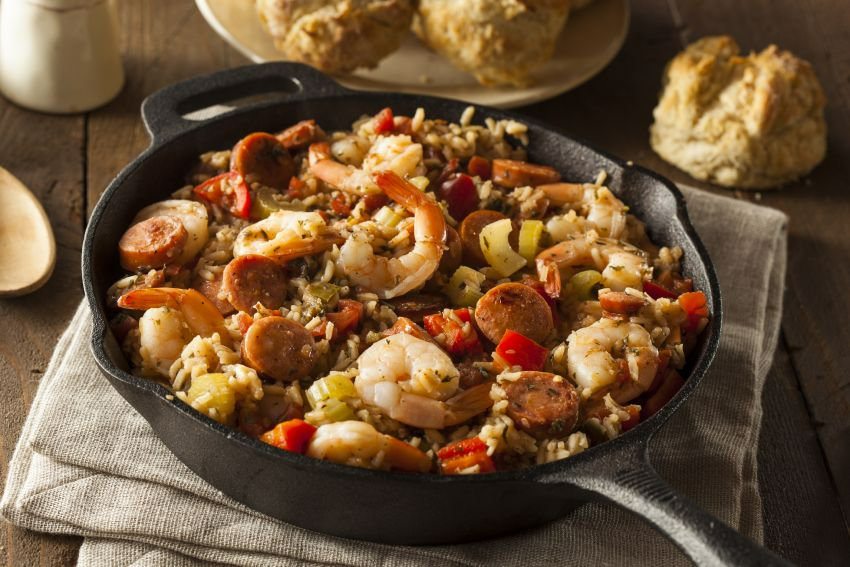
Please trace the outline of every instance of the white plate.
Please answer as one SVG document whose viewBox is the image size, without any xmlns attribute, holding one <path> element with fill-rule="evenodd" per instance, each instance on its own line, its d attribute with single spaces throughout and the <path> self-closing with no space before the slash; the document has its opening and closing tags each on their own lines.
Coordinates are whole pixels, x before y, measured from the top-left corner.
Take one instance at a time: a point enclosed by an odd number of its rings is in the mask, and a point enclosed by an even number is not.
<svg viewBox="0 0 850 567">
<path fill-rule="evenodd" d="M 629 0 L 597 0 L 587 8 L 571 14 L 558 42 L 553 59 L 535 73 L 536 84 L 528 88 L 482 86 L 470 75 L 453 67 L 448 61 L 428 49 L 411 33 L 398 51 L 384 59 L 376 69 L 361 70 L 349 75 L 334 77 L 348 88 L 434 95 L 497 107 L 510 108 L 547 99 L 572 89 L 588 80 L 604 68 L 619 51 L 627 34 L 629 23 Z M 196 4 L 209 25 L 223 38 L 246 57 L 257 63 L 286 60 L 276 49 L 270 37 L 261 26 L 252 0 L 196 0 Z"/>
</svg>

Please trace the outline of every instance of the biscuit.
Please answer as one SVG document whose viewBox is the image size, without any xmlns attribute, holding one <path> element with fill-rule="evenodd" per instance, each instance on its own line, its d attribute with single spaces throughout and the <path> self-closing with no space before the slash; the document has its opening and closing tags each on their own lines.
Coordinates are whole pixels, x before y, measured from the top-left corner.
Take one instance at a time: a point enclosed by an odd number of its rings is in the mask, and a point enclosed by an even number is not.
<svg viewBox="0 0 850 567">
<path fill-rule="evenodd" d="M 571 0 L 420 0 L 412 29 L 426 45 L 447 58 L 458 68 L 471 73 L 484 85 L 508 85 L 525 86 L 532 82 L 531 73 L 549 60 L 553 54 L 556 42 L 568 15 Z"/>
<path fill-rule="evenodd" d="M 266 30 L 273 38 L 276 48 L 291 60 L 306 63 L 328 73 L 346 73 L 362 67 L 375 67 L 384 57 L 397 50 L 409 29 L 413 15 L 413 3 L 409 0 L 257 0 L 256 6 L 260 20 Z"/>
<path fill-rule="evenodd" d="M 809 63 L 773 45 L 758 53 L 742 56 L 736 42 L 728 35 L 702 38 L 690 45 L 669 63 L 665 72 L 663 89 L 650 130 L 650 145 L 662 158 L 699 179 L 725 186 L 747 189 L 764 189 L 778 186 L 808 173 L 823 159 L 826 151 L 826 125 L 823 112 L 826 101 L 821 85 Z"/>
</svg>

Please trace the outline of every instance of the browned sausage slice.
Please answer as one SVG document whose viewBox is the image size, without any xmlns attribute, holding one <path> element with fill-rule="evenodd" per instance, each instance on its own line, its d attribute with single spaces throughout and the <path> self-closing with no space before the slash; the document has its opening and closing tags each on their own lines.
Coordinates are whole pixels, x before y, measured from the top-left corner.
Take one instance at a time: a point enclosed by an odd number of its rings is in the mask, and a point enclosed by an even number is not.
<svg viewBox="0 0 850 567">
<path fill-rule="evenodd" d="M 516 426 L 538 439 L 567 436 L 576 426 L 579 413 L 579 396 L 577 390 L 564 378 L 547 372 L 524 371 L 518 379 L 503 386 L 508 400 L 507 414 L 515 422 Z"/>
<path fill-rule="evenodd" d="M 214 274 L 214 279 L 210 280 L 200 277 L 199 276 L 192 287 L 208 298 L 211 302 L 219 311 L 224 316 L 230 315 L 236 311 L 233 305 L 228 301 L 219 297 L 222 287 L 223 273 L 219 273 Z"/>
<path fill-rule="evenodd" d="M 554 168 L 522 161 L 502 159 L 495 159 L 492 163 L 492 178 L 494 183 L 502 186 L 511 188 L 549 184 L 560 181 L 560 175 Z"/>
<path fill-rule="evenodd" d="M 447 225 L 446 228 L 446 248 L 443 253 L 439 266 L 439 271 L 449 274 L 454 272 L 462 263 L 463 248 L 459 234 L 455 229 Z"/>
<path fill-rule="evenodd" d="M 286 189 L 296 169 L 292 157 L 280 141 L 271 134 L 259 132 L 250 134 L 239 141 L 233 149 L 231 156 L 231 170 L 237 172 L 250 183 L 256 181 L 264 185 L 278 189 Z"/>
<path fill-rule="evenodd" d="M 236 258 L 229 263 L 224 271 L 222 285 L 231 304 L 238 310 L 251 313 L 258 302 L 268 309 L 277 309 L 285 302 L 287 293 L 287 274 L 284 267 L 268 257 L 261 255 L 244 255 Z"/>
<path fill-rule="evenodd" d="M 510 329 L 523 335 L 538 343 L 543 343 L 553 329 L 554 324 L 551 311 L 547 303 L 540 294 L 530 287 L 522 284 L 512 282 L 498 285 L 489 290 L 478 302 L 475 311 L 476 324 L 485 336 L 494 343 L 498 344 L 506 330 Z"/>
<path fill-rule="evenodd" d="M 464 218 L 460 225 L 459 234 L 461 242 L 463 260 L 465 264 L 475 267 L 485 266 L 487 263 L 480 246 L 480 234 L 485 226 L 508 217 L 496 211 L 486 210 L 479 210 L 471 213 Z"/>
<path fill-rule="evenodd" d="M 455 365 L 459 373 L 459 385 L 461 389 L 466 390 L 490 380 L 490 375 L 480 367 L 476 365 L 476 361 L 471 359 L 466 359 Z"/>
<path fill-rule="evenodd" d="M 623 292 L 614 291 L 610 291 L 599 295 L 600 306 L 608 312 L 623 315 L 632 315 L 641 309 L 647 303 L 642 298 L 636 297 Z"/>
<path fill-rule="evenodd" d="M 444 296 L 432 294 L 421 293 L 408 295 L 393 299 L 388 301 L 397 315 L 414 321 L 421 324 L 425 315 L 436 313 L 440 311 L 447 306 L 447 301 Z"/>
<path fill-rule="evenodd" d="M 188 232 L 179 219 L 173 216 L 156 216 L 132 225 L 120 239 L 119 244 L 120 263 L 123 268 L 133 271 L 139 271 L 152 268 L 161 267 L 177 259 L 183 250 L 188 238 Z"/>
<path fill-rule="evenodd" d="M 242 345 L 242 357 L 246 364 L 259 372 L 277 380 L 292 381 L 307 374 L 313 367 L 316 357 L 313 337 L 302 325 L 284 317 L 271 316 L 260 319 L 252 324 L 245 335 Z"/>
<path fill-rule="evenodd" d="M 307 146 L 323 137 L 324 133 L 313 119 L 301 121 L 277 134 L 276 137 L 286 149 L 299 149 Z"/>
</svg>

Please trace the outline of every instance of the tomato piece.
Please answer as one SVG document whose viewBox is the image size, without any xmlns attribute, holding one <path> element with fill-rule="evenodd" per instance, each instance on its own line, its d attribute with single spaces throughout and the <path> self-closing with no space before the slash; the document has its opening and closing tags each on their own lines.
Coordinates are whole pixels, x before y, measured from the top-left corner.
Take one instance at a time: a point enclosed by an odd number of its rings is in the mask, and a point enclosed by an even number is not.
<svg viewBox="0 0 850 567">
<path fill-rule="evenodd" d="M 303 197 L 303 190 L 306 184 L 301 180 L 297 177 L 293 176 L 290 180 L 286 194 L 287 199 L 299 199 Z"/>
<path fill-rule="evenodd" d="M 311 332 L 312 336 L 318 338 L 325 338 L 328 322 L 334 323 L 334 329 L 331 341 L 348 335 L 352 331 L 358 327 L 363 316 L 364 306 L 361 302 L 353 300 L 344 299 L 340 299 L 338 303 L 338 312 L 327 313 L 321 324 L 314 328 Z"/>
<path fill-rule="evenodd" d="M 392 109 L 388 107 L 383 109 L 373 118 L 374 122 L 374 129 L 376 134 L 382 134 L 391 132 L 395 129 L 394 121 L 394 117 Z"/>
<path fill-rule="evenodd" d="M 704 317 L 708 316 L 707 298 L 702 291 L 697 291 L 695 292 L 688 292 L 681 294 L 678 298 L 679 303 L 688 315 L 698 315 Z"/>
<path fill-rule="evenodd" d="M 644 287 L 643 291 L 646 293 L 652 298 L 656 300 L 662 298 L 676 299 L 677 295 L 661 285 L 649 281 L 644 283 Z"/>
<path fill-rule="evenodd" d="M 370 194 L 363 197 L 364 205 L 368 212 L 372 212 L 387 204 L 389 202 L 389 198 L 383 193 L 376 194 Z"/>
<path fill-rule="evenodd" d="M 302 454 L 305 453 L 309 442 L 317 428 L 310 424 L 300 419 L 293 419 L 279 424 L 269 431 L 260 436 L 260 440 L 281 449 Z"/>
<path fill-rule="evenodd" d="M 438 193 L 441 199 L 447 202 L 450 215 L 457 221 L 461 221 L 469 214 L 478 209 L 480 201 L 475 183 L 469 175 L 463 174 L 458 174 L 453 177 L 446 180 L 440 185 Z"/>
<path fill-rule="evenodd" d="M 444 347 L 450 354 L 460 355 L 480 350 L 480 343 L 476 331 L 471 328 L 469 336 L 465 334 L 462 326 L 455 321 L 446 318 L 440 313 L 423 317 L 423 325 L 430 335 L 435 338 L 442 335 L 445 340 Z M 453 311 L 456 316 L 465 323 L 470 323 L 471 317 L 467 308 Z"/>
<path fill-rule="evenodd" d="M 243 336 L 248 330 L 251 325 L 254 321 L 253 317 L 247 313 L 243 312 L 239 312 L 236 316 L 237 322 L 239 329 Z"/>
<path fill-rule="evenodd" d="M 491 176 L 491 166 L 490 161 L 485 158 L 476 155 L 470 159 L 467 165 L 467 170 L 471 176 L 477 176 L 483 180 L 488 180 Z"/>
<path fill-rule="evenodd" d="M 451 443 L 440 449 L 437 453 L 438 458 L 443 459 L 447 459 L 465 455 L 469 453 L 487 451 L 487 446 L 485 442 L 477 436 L 472 438 L 462 439 Z"/>
<path fill-rule="evenodd" d="M 202 183 L 193 188 L 193 193 L 201 199 L 224 209 L 239 218 L 248 219 L 251 211 L 251 202 L 250 189 L 241 174 L 232 171 L 221 174 Z"/>
<path fill-rule="evenodd" d="M 351 208 L 346 197 L 340 193 L 332 199 L 330 203 L 331 208 L 334 212 L 336 214 L 343 217 L 348 217 L 351 213 Z"/>
<path fill-rule="evenodd" d="M 520 366 L 523 370 L 530 371 L 537 371 L 542 369 L 548 356 L 549 350 L 525 336 L 509 329 L 504 332 L 505 333 L 494 351 L 510 366 Z"/>
</svg>

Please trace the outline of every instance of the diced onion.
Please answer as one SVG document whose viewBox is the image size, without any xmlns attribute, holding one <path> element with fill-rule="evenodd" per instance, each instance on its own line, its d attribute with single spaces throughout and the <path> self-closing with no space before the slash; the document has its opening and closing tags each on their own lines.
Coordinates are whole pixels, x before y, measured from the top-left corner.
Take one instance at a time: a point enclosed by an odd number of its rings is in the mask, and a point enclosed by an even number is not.
<svg viewBox="0 0 850 567">
<path fill-rule="evenodd" d="M 512 230 L 512 223 L 510 219 L 502 219 L 484 227 L 480 234 L 480 247 L 488 263 L 503 277 L 507 277 L 526 266 L 526 259 L 511 248 L 509 241 L 509 236 Z"/>
<path fill-rule="evenodd" d="M 456 307 L 469 307 L 475 305 L 482 296 L 481 285 L 486 280 L 486 276 L 478 271 L 466 266 L 460 266 L 453 274 L 444 288 L 445 293 Z"/>
<path fill-rule="evenodd" d="M 310 405 L 313 409 L 317 408 L 320 402 L 330 399 L 341 399 L 347 397 L 357 397 L 357 392 L 355 387 L 349 378 L 343 374 L 330 374 L 330 375 L 317 380 L 307 389 L 306 394 L 307 399 Z"/>
<path fill-rule="evenodd" d="M 591 300 L 594 287 L 602 282 L 603 277 L 601 273 L 595 270 L 586 270 L 576 274 L 571 278 L 570 283 L 573 291 L 580 300 Z"/>
</svg>

